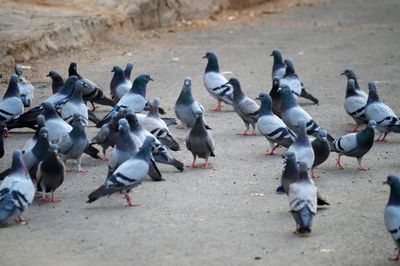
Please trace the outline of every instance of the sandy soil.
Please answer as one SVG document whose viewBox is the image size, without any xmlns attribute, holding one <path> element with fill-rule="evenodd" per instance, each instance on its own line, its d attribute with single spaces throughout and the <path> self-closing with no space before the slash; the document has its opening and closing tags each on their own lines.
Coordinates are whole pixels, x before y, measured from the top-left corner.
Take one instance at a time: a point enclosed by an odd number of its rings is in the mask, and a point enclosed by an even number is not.
<svg viewBox="0 0 400 266">
<path fill-rule="evenodd" d="M 207 112 L 206 118 L 216 141 L 216 157 L 210 160 L 214 170 L 188 169 L 181 173 L 168 166 L 160 165 L 166 182 L 156 183 L 148 179 L 132 193 L 140 207 L 127 208 L 121 196 L 102 199 L 90 205 L 85 203 L 88 193 L 101 184 L 106 176 L 107 163 L 83 157 L 83 165 L 90 171 L 85 174 L 69 174 L 58 192 L 61 202 L 54 204 L 33 204 L 25 213 L 32 220 L 26 225 L 16 225 L 0 230 L 0 265 L 270 265 L 391 265 L 387 259 L 394 251 L 394 244 L 383 223 L 383 210 L 387 200 L 389 188 L 381 184 L 389 173 L 397 174 L 399 169 L 398 156 L 400 136 L 391 134 L 388 142 L 374 145 L 370 153 L 365 156 L 364 163 L 371 168 L 368 172 L 358 172 L 355 159 L 343 158 L 344 170 L 334 169 L 335 153 L 318 169 L 322 177 L 315 182 L 332 206 L 318 211 L 311 236 L 302 237 L 292 234 L 294 222 L 288 211 L 287 196 L 275 194 L 283 163 L 281 156 L 266 156 L 265 151 L 270 148 L 263 136 L 245 137 L 235 135 L 244 129 L 244 125 L 230 107 L 225 107 L 222 113 Z M 193 76 L 193 94 L 208 110 L 216 104 L 203 87 L 202 77 L 206 62 L 201 58 L 207 50 L 217 51 L 222 71 L 232 71 L 240 80 L 247 95 L 254 98 L 261 91 L 270 90 L 272 57 L 268 56 L 275 47 L 281 49 L 284 55 L 293 59 L 298 73 L 311 92 L 321 100 L 319 106 L 300 101 L 308 112 L 334 136 L 342 135 L 352 121 L 345 113 L 343 106 L 345 79 L 339 75 L 345 68 L 352 67 L 359 76 L 362 88 L 371 80 L 378 81 L 378 91 L 384 101 L 399 114 L 400 80 L 398 74 L 400 58 L 398 51 L 400 24 L 398 15 L 400 4 L 397 0 L 374 1 L 368 0 L 342 1 L 338 0 L 312 7 L 295 7 L 283 13 L 257 16 L 188 29 L 169 29 L 123 35 L 80 52 L 72 52 L 30 62 L 32 69 L 27 75 L 44 77 L 50 69 L 58 70 L 65 75 L 69 62 L 76 61 L 83 75 L 95 81 L 108 91 L 112 65 L 125 65 L 129 59 L 136 63 L 132 75 L 148 71 L 156 80 L 148 85 L 149 98 L 159 96 L 170 117 L 185 76 Z M 9 165 L 12 148 L 21 146 L 33 132 L 22 130 L 6 140 L 7 154 L 0 162 L 1 170 Z M 191 154 L 185 149 L 183 140 L 187 131 L 171 128 L 173 134 L 180 139 L 182 149 L 174 155 L 188 165 L 191 161 Z M 49 88 L 37 88 L 36 104 L 49 95 Z M 97 130 L 91 126 L 87 132 L 92 137 Z"/>
</svg>

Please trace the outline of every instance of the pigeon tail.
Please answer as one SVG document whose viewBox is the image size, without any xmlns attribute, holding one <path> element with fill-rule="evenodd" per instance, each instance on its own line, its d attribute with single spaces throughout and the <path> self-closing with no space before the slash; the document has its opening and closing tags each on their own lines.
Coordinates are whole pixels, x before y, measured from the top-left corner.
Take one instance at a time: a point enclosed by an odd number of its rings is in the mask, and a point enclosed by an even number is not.
<svg viewBox="0 0 400 266">
<path fill-rule="evenodd" d="M 98 94 L 97 95 L 92 101 L 98 104 L 108 106 L 114 107 L 115 104 L 113 100 L 112 100 L 106 96 L 105 96 L 101 90 L 98 90 Z"/>
<path fill-rule="evenodd" d="M 97 124 L 101 122 L 102 121 L 98 118 L 96 116 L 91 110 L 88 110 L 88 119 L 92 122 L 97 125 Z"/>
<path fill-rule="evenodd" d="M 101 158 L 98 153 L 99 153 L 99 150 L 92 146 L 92 144 L 89 144 L 84 151 L 84 153 L 85 153 L 92 157 L 96 159 L 101 159 Z"/>
<path fill-rule="evenodd" d="M 151 178 L 152 180 L 158 182 L 156 181 L 161 181 L 165 180 L 163 179 L 161 174 L 154 160 L 155 159 L 151 159 L 149 163 L 149 169 L 148 174 Z"/>
<path fill-rule="evenodd" d="M 301 91 L 300 97 L 307 99 L 313 102 L 313 103 L 318 105 L 319 104 L 319 100 L 312 95 L 313 94 L 308 93 L 304 87 L 303 87 Z"/>
<path fill-rule="evenodd" d="M 4 180 L 7 175 L 11 172 L 11 168 L 9 168 L 0 173 L 0 180 Z"/>
<path fill-rule="evenodd" d="M 106 195 L 110 195 L 123 189 L 120 187 L 115 187 L 107 188 L 104 184 L 88 195 L 88 198 L 87 203 L 91 203 Z"/>
<path fill-rule="evenodd" d="M 8 219 L 12 216 L 17 209 L 17 208 L 14 203 L 13 200 L 11 193 L 7 193 L 0 201 L 0 224 L 2 224 L 6 223 Z"/>
<path fill-rule="evenodd" d="M 292 213 L 295 219 L 298 224 L 298 227 L 297 232 L 302 234 L 306 233 L 310 233 L 311 231 L 312 222 L 314 214 L 311 212 L 307 206 L 304 206 L 301 210 L 297 211 L 292 211 Z"/>
</svg>

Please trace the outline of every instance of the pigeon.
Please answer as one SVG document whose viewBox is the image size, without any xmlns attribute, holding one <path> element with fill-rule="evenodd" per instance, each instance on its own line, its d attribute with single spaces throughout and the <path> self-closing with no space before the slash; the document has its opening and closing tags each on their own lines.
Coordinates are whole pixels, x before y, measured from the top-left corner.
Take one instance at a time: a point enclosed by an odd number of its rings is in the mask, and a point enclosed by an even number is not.
<svg viewBox="0 0 400 266">
<path fill-rule="evenodd" d="M 44 102 L 43 105 L 43 114 L 45 118 L 45 125 L 48 130 L 49 137 L 49 141 L 52 143 L 56 143 L 61 138 L 67 135 L 72 129 L 71 125 L 70 125 L 66 122 L 57 114 L 53 105 L 49 102 Z"/>
<path fill-rule="evenodd" d="M 183 165 L 181 162 L 173 158 L 169 150 L 166 146 L 161 144 L 156 137 L 146 130 L 142 128 L 137 119 L 136 114 L 132 113 L 127 113 L 126 118 L 130 126 L 131 137 L 134 141 L 136 146 L 139 147 L 141 146 L 146 137 L 151 137 L 155 139 L 154 144 L 152 148 L 152 154 L 157 162 L 174 166 L 174 167 L 180 171 L 184 171 Z M 158 180 L 154 180 L 153 176 L 151 176 L 154 181 L 160 181 Z"/>
<path fill-rule="evenodd" d="M 61 116 L 66 122 L 70 123 L 73 119 L 74 114 L 79 114 L 84 120 L 84 125 L 87 126 L 88 124 L 88 110 L 82 98 L 82 89 L 87 85 L 81 81 L 77 81 L 74 85 L 74 89 L 72 94 L 68 99 L 68 100 L 62 107 L 61 112 Z"/>
<path fill-rule="evenodd" d="M 257 127 L 260 132 L 268 141 L 271 147 L 271 151 L 267 155 L 273 155 L 275 150 L 281 145 L 287 148 L 292 145 L 296 138 L 294 134 L 285 124 L 279 117 L 272 113 L 271 106 L 271 97 L 267 93 L 261 92 L 257 99 L 261 101 L 260 113 L 257 122 Z"/>
<path fill-rule="evenodd" d="M 126 94 L 128 93 L 132 86 L 132 82 L 128 79 L 126 79 L 124 72 L 122 68 L 118 66 L 114 66 L 111 72 L 114 72 L 114 74 L 110 84 L 110 93 L 111 97 L 115 104 Z"/>
<path fill-rule="evenodd" d="M 13 128 L 17 128 L 28 127 L 36 130 L 36 126 L 37 122 L 36 119 L 39 114 L 43 114 L 44 106 L 43 108 L 43 103 L 20 115 L 18 119 L 14 120 L 10 123 L 7 124 L 9 129 Z M 49 102 L 54 105 L 55 109 L 61 110 L 62 105 L 68 101 L 68 98 L 72 93 L 75 82 L 78 81 L 78 77 L 72 76 L 67 79 L 62 89 L 56 93 L 50 96 L 45 102 Z"/>
<path fill-rule="evenodd" d="M 271 55 L 269 56 L 273 56 L 272 76 L 272 78 L 277 77 L 278 77 L 278 80 L 284 77 L 286 72 L 286 69 L 285 64 L 283 60 L 281 52 L 278 50 L 273 50 Z"/>
<path fill-rule="evenodd" d="M 37 173 L 36 175 L 38 180 L 37 185 L 37 191 L 42 193 L 41 199 L 44 201 L 50 200 L 53 204 L 58 201 L 54 194 L 55 190 L 62 184 L 65 176 L 65 164 L 58 159 L 57 154 L 58 146 L 55 144 L 51 144 L 49 149 L 44 160 L 39 163 Z M 51 197 L 49 198 L 46 197 L 46 193 L 51 193 Z"/>
<path fill-rule="evenodd" d="M 17 74 L 18 78 L 18 82 L 17 82 L 20 94 L 20 96 L 21 100 L 24 105 L 24 107 L 30 107 L 31 104 L 33 100 L 34 94 L 34 87 L 31 82 L 27 81 L 23 76 L 23 66 L 19 64 L 15 64 L 15 73 Z"/>
<path fill-rule="evenodd" d="M 282 100 L 281 109 L 282 119 L 287 126 L 297 134 L 298 134 L 299 129 L 298 127 L 299 121 L 304 120 L 306 123 L 306 130 L 308 135 L 318 136 L 317 133 L 322 129 L 303 108 L 298 105 L 292 93 L 287 85 L 281 85 L 281 92 Z M 329 133 L 327 137 L 329 142 L 332 142 L 334 139 Z"/>
<path fill-rule="evenodd" d="M 126 81 L 130 82 L 130 86 L 132 86 L 132 83 L 130 79 L 131 77 L 131 73 L 134 65 L 133 62 L 128 62 L 124 70 L 124 74 L 125 78 Z"/>
<path fill-rule="evenodd" d="M 20 94 L 17 83 L 18 76 L 15 74 L 13 74 L 10 79 L 8 87 L 4 95 L 2 100 L 0 102 L 0 123 L 7 124 L 8 130 L 9 128 L 7 123 L 19 117 L 23 113 L 24 109 L 23 103 L 20 98 Z"/>
<path fill-rule="evenodd" d="M 365 112 L 366 117 L 370 120 L 375 120 L 377 125 L 376 127 L 380 133 L 380 135 L 376 141 L 385 141 L 386 136 L 390 132 L 400 133 L 400 120 L 396 114 L 392 110 L 392 109 L 382 102 L 380 100 L 377 93 L 376 85 L 373 81 L 368 84 L 369 93 L 366 107 Z M 381 139 L 382 135 L 384 137 Z"/>
<path fill-rule="evenodd" d="M 64 81 L 60 74 L 55 71 L 50 71 L 47 76 L 48 78 L 49 76 L 52 80 L 52 93 L 55 94 L 59 92 L 63 87 L 64 85 Z"/>
<path fill-rule="evenodd" d="M 377 124 L 374 120 L 370 120 L 366 128 L 361 131 L 357 133 L 350 133 L 343 136 L 334 140 L 332 145 L 331 150 L 338 153 L 338 157 L 336 161 L 336 167 L 343 169 L 342 164 L 341 166 L 340 159 L 342 155 L 352 157 L 356 157 L 358 162 L 359 170 L 365 171 L 369 169 L 363 167 L 361 164 L 362 157 L 371 149 L 374 141 L 374 129 Z"/>
<path fill-rule="evenodd" d="M 367 124 L 368 123 L 368 119 L 366 118 L 365 111 L 368 97 L 363 94 L 359 93 L 362 90 L 356 90 L 355 85 L 355 81 L 352 79 L 348 79 L 345 99 L 344 106 L 345 109 L 347 113 L 348 114 L 354 119 L 356 123 L 355 127 L 350 131 L 355 132 L 356 132 L 359 126 L 363 124 Z"/>
<path fill-rule="evenodd" d="M 43 115 L 38 115 L 37 118 L 37 123 L 38 125 L 35 133 L 32 137 L 32 138 L 27 141 L 24 146 L 22 150 L 22 153 L 25 153 L 25 151 L 28 151 L 32 149 L 35 145 L 40 135 L 40 129 L 44 127 L 45 127 L 45 119 Z"/>
<path fill-rule="evenodd" d="M 396 245 L 397 250 L 396 255 L 388 259 L 398 261 L 400 258 L 400 178 L 397 176 L 389 175 L 386 181 L 382 183 L 390 185 L 390 194 L 389 199 L 384 211 L 384 220 L 386 228 L 391 235 Z"/>
<path fill-rule="evenodd" d="M 77 69 L 77 64 L 74 62 L 72 62 L 69 67 L 68 70 L 69 76 L 78 76 L 86 85 L 87 83 L 87 87 L 84 87 L 83 91 L 83 98 L 85 101 L 89 101 L 92 105 L 93 108 L 92 111 L 95 111 L 96 107 L 95 108 L 94 103 L 98 103 L 99 104 L 113 107 L 114 106 L 114 102 L 110 99 L 104 95 L 103 91 L 94 83 L 88 79 L 84 78 L 80 75 L 78 74 Z"/>
<path fill-rule="evenodd" d="M 301 120 L 298 125 L 299 131 L 298 129 L 298 134 L 293 144 L 288 148 L 288 152 L 292 152 L 295 154 L 297 162 L 304 162 L 309 170 L 310 169 L 311 169 L 313 165 L 315 157 L 314 151 L 310 143 L 308 136 L 307 136 L 305 127 L 306 125 L 304 120 Z"/>
<path fill-rule="evenodd" d="M 146 130 L 153 134 L 161 143 L 165 145 L 169 148 L 174 151 L 178 151 L 180 148 L 179 144 L 174 138 L 171 134 L 165 121 L 160 118 L 158 111 L 160 102 L 160 98 L 155 98 L 152 102 L 152 107 L 146 117 L 144 114 L 138 114 L 136 115 L 140 125 Z"/>
<path fill-rule="evenodd" d="M 59 150 L 60 155 L 61 153 L 61 158 L 65 165 L 68 159 L 72 159 L 76 160 L 76 169 L 66 170 L 69 171 L 76 171 L 80 173 L 84 173 L 88 171 L 82 168 L 81 167 L 81 157 L 85 150 L 89 144 L 83 123 L 83 119 L 80 114 L 74 113 L 72 123 L 73 128 L 68 134 L 60 138 L 58 142 Z"/>
<path fill-rule="evenodd" d="M 34 197 L 35 189 L 32 181 L 28 174 L 24 163 L 22 159 L 22 155 L 20 150 L 15 150 L 13 153 L 11 170 L 0 186 L 0 224 L 4 226 L 15 218 L 18 223 L 23 223 L 27 221 L 27 219 L 22 217 L 21 215 L 32 202 Z"/>
<path fill-rule="evenodd" d="M 7 133 L 7 128 L 2 124 L 0 124 L 0 157 L 1 159 L 4 155 L 5 150 L 4 149 L 4 135 L 6 131 Z"/>
<path fill-rule="evenodd" d="M 122 97 L 114 107 L 112 111 L 107 114 L 99 124 L 97 124 L 97 127 L 101 127 L 104 124 L 110 121 L 113 116 L 121 109 L 127 109 L 135 113 L 139 113 L 143 111 L 148 101 L 146 97 L 146 87 L 148 82 L 152 79 L 149 74 L 141 74 L 135 79 L 131 88 L 129 92 Z"/>
<path fill-rule="evenodd" d="M 87 204 L 95 201 L 101 197 L 112 194 L 118 192 L 124 194 L 129 206 L 139 206 L 135 204 L 134 205 L 132 197 L 129 194 L 130 190 L 140 185 L 149 170 L 149 164 L 151 157 L 151 148 L 154 142 L 154 138 L 147 137 L 144 141 L 138 152 L 130 159 L 126 161 L 117 168 L 112 175 L 108 176 L 104 184 L 94 191 L 89 194 Z M 133 168 L 136 171 L 132 171 Z"/>
<path fill-rule="evenodd" d="M 296 223 L 296 229 L 295 233 L 303 234 L 306 233 L 310 233 L 314 216 L 315 216 L 317 208 L 317 189 L 312 180 L 309 178 L 307 169 L 309 168 L 305 162 L 299 162 L 299 174 L 298 179 L 289 186 L 288 199 L 289 197 L 289 206 Z"/>
<path fill-rule="evenodd" d="M 340 75 L 345 75 L 349 81 L 349 79 L 353 79 L 355 83 L 355 89 L 357 93 L 358 94 L 366 98 L 368 97 L 367 93 L 364 92 L 360 87 L 358 83 L 357 77 L 352 69 L 347 69 Z"/>
<path fill-rule="evenodd" d="M 311 168 L 311 177 L 314 178 L 319 178 L 319 177 L 315 172 L 315 168 L 325 162 L 329 157 L 331 151 L 329 142 L 327 140 L 327 132 L 324 130 L 320 130 L 318 133 L 317 138 L 314 139 L 311 143 L 311 145 L 313 149 L 315 157 L 313 164 Z"/>
<path fill-rule="evenodd" d="M 196 118 L 195 124 L 187 136 L 185 141 L 187 149 L 192 153 L 193 157 L 193 161 L 190 167 L 194 168 L 197 167 L 195 163 L 197 156 L 205 159 L 205 163 L 202 167 L 206 169 L 212 168 L 209 165 L 208 160 L 210 156 L 215 157 L 214 151 L 215 149 L 215 144 L 212 136 L 207 130 L 205 126 L 202 114 L 198 114 Z"/>
<path fill-rule="evenodd" d="M 193 98 L 191 90 L 192 88 L 192 81 L 191 77 L 186 77 L 184 80 L 184 84 L 180 94 L 175 104 L 175 111 L 176 117 L 180 120 L 181 124 L 180 128 L 191 128 L 194 126 L 196 119 L 196 115 L 200 113 L 204 113 L 204 107 L 198 102 Z"/>
<path fill-rule="evenodd" d="M 286 72 L 284 77 L 280 80 L 280 84 L 283 85 L 283 84 L 289 86 L 292 92 L 295 96 L 295 98 L 300 97 L 307 99 L 311 101 L 315 104 L 319 104 L 319 100 L 309 93 L 306 90 L 303 84 L 295 72 L 293 61 L 290 59 L 286 59 L 285 62 L 286 68 Z"/>
<path fill-rule="evenodd" d="M 247 136 L 248 135 L 255 135 L 255 129 L 257 121 L 259 114 L 259 108 L 260 108 L 256 102 L 243 94 L 239 80 L 236 78 L 230 78 L 228 83 L 232 85 L 233 89 L 233 106 L 235 111 L 243 121 L 245 123 L 246 129 L 241 135 Z M 253 130 L 252 133 L 248 134 L 249 129 L 251 124 Z"/>
<path fill-rule="evenodd" d="M 272 100 L 272 110 L 274 114 L 281 118 L 281 95 L 279 91 L 280 87 L 280 79 L 276 76 L 273 77 L 273 82 L 272 87 L 269 94 Z"/>
<path fill-rule="evenodd" d="M 128 121 L 124 118 L 121 118 L 118 122 L 119 127 L 118 128 L 119 130 L 117 136 L 117 140 L 115 145 L 111 153 L 110 160 L 108 166 L 108 177 L 117 169 L 119 165 L 131 158 L 137 153 L 138 149 L 135 144 L 130 135 L 130 130 Z"/>
<path fill-rule="evenodd" d="M 217 105 L 214 111 L 221 111 L 222 102 L 232 105 L 233 101 L 233 88 L 228 82 L 226 78 L 221 74 L 219 69 L 218 60 L 216 54 L 212 52 L 207 52 L 203 58 L 207 58 L 208 62 L 205 70 L 204 79 L 203 77 L 204 84 L 207 90 L 213 98 L 214 97 L 218 101 Z"/>
</svg>

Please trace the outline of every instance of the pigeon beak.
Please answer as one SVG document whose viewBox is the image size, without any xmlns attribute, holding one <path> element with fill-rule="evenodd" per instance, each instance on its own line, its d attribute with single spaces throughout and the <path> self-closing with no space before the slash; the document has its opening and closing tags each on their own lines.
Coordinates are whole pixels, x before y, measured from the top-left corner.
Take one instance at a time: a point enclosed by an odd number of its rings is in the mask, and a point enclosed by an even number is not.
<svg viewBox="0 0 400 266">
<path fill-rule="evenodd" d="M 207 56 L 205 54 L 202 58 L 205 59 L 203 58 L 207 58 Z"/>
<path fill-rule="evenodd" d="M 271 53 L 270 56 L 273 56 L 273 53 Z"/>
<path fill-rule="evenodd" d="M 255 100 L 260 100 L 260 98 L 258 97 L 256 97 Z"/>
<path fill-rule="evenodd" d="M 345 72 L 343 72 L 339 75 L 345 75 Z"/>
<path fill-rule="evenodd" d="M 112 69 L 111 72 L 114 72 L 114 69 Z"/>
<path fill-rule="evenodd" d="M 154 81 L 154 79 L 150 77 L 149 80 Z"/>
<path fill-rule="evenodd" d="M 47 73 L 46 77 L 50 77 L 49 73 L 48 75 Z"/>
<path fill-rule="evenodd" d="M 388 183 L 389 182 L 385 181 L 382 183 L 383 185 L 388 184 Z"/>
</svg>

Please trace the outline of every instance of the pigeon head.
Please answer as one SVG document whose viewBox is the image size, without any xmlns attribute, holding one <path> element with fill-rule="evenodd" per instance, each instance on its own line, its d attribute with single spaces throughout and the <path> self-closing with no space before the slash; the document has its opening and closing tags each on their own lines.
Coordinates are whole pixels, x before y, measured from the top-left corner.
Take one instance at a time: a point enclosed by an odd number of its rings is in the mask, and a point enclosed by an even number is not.
<svg viewBox="0 0 400 266">
<path fill-rule="evenodd" d="M 203 117 L 203 113 L 200 112 L 195 114 L 196 116 L 195 124 L 194 125 L 191 132 L 195 132 L 198 135 L 206 135 L 207 129 L 206 129 Z"/>
<path fill-rule="evenodd" d="M 143 159 L 144 160 L 148 162 L 150 160 L 151 156 L 151 151 L 153 146 L 155 142 L 155 139 L 149 136 L 147 136 L 144 141 L 142 145 L 139 150 L 135 156 L 137 158 Z"/>
<path fill-rule="evenodd" d="M 126 79 L 130 80 L 131 74 L 134 64 L 133 62 L 128 62 L 126 66 L 124 71 L 124 75 Z"/>
<path fill-rule="evenodd" d="M 351 69 L 346 69 L 345 71 L 340 74 L 340 75 L 344 75 L 345 76 L 349 79 L 357 80 L 356 79 L 356 77 L 354 71 Z"/>
<path fill-rule="evenodd" d="M 241 89 L 241 87 L 240 83 L 238 79 L 234 77 L 231 77 L 228 82 L 233 88 L 233 97 L 234 101 L 238 101 L 244 97 L 244 95 Z"/>
<path fill-rule="evenodd" d="M 9 84 L 5 94 L 3 98 L 16 97 L 20 97 L 20 94 L 17 82 L 18 81 L 18 77 L 16 74 L 12 74 L 10 78 Z"/>
<path fill-rule="evenodd" d="M 280 78 L 278 76 L 274 76 L 272 80 L 273 88 L 279 88 L 280 82 Z"/>
<path fill-rule="evenodd" d="M 26 174 L 27 172 L 27 170 L 24 162 L 22 158 L 22 152 L 18 149 L 14 151 L 12 157 L 12 161 L 11 172 L 22 172 Z"/>
<path fill-rule="evenodd" d="M 377 93 L 377 90 L 375 82 L 371 82 L 367 84 L 369 85 L 368 86 L 369 92 L 367 104 L 373 102 L 379 101 L 379 97 Z"/>
<path fill-rule="evenodd" d="M 150 77 L 150 75 L 146 73 L 144 74 L 142 74 L 137 77 L 136 78 L 133 83 L 131 90 L 131 92 L 138 94 L 139 94 L 145 97 L 146 95 L 146 88 L 147 84 L 150 80 L 154 80 Z"/>
<path fill-rule="evenodd" d="M 40 128 L 44 126 L 45 124 L 45 117 L 41 114 L 40 113 L 37 117 L 37 121 L 36 119 L 38 127 L 40 127 Z"/>
<path fill-rule="evenodd" d="M 283 64 L 283 60 L 281 52 L 279 50 L 275 49 L 276 50 L 273 50 L 270 56 L 273 56 L 274 57 L 274 61 L 278 61 L 276 62 L 279 63 Z"/>
<path fill-rule="evenodd" d="M 205 73 L 210 72 L 220 72 L 218 62 L 217 55 L 213 52 L 207 52 L 203 58 L 207 58 L 208 60 L 207 67 L 206 65 Z"/>
<path fill-rule="evenodd" d="M 191 77 L 186 77 L 184 80 L 184 86 L 187 87 L 191 87 L 192 83 L 192 81 Z"/>
<path fill-rule="evenodd" d="M 377 124 L 375 120 L 369 120 L 368 125 L 368 127 L 372 128 L 376 128 Z"/>
<path fill-rule="evenodd" d="M 298 128 L 299 128 L 297 137 L 295 141 L 296 143 L 303 144 L 308 146 L 309 144 L 309 140 L 306 131 L 306 121 L 304 120 L 300 120 L 298 123 Z"/>
<path fill-rule="evenodd" d="M 317 137 L 318 138 L 322 140 L 326 140 L 327 138 L 327 131 L 323 129 L 322 129 L 320 130 L 319 131 Z"/>
<path fill-rule="evenodd" d="M 70 63 L 70 65 L 68 69 L 69 76 L 76 75 L 74 76 L 78 76 L 77 69 L 77 64 L 75 62 L 71 62 L 73 63 Z"/>
<path fill-rule="evenodd" d="M 290 151 L 289 151 L 285 153 L 284 156 L 285 160 L 291 160 L 295 161 L 296 159 L 295 153 Z"/>
<path fill-rule="evenodd" d="M 118 129 L 121 130 L 125 128 L 129 128 L 129 124 L 127 120 L 128 119 L 122 118 L 120 120 L 119 118 L 118 125 Z"/>
<path fill-rule="evenodd" d="M 286 111 L 288 109 L 297 105 L 296 99 L 294 97 L 290 89 L 286 84 L 282 85 L 281 86 L 280 92 L 282 97 L 282 102 L 281 106 L 282 112 Z"/>
<path fill-rule="evenodd" d="M 111 71 L 112 72 L 116 73 L 113 75 L 117 75 L 117 74 L 121 76 L 124 76 L 124 70 L 119 66 L 114 66 Z"/>
<path fill-rule="evenodd" d="M 289 74 L 294 74 L 295 72 L 294 64 L 292 60 L 290 59 L 286 59 L 285 61 L 286 69 L 286 73 Z"/>
<path fill-rule="evenodd" d="M 18 77 L 22 76 L 23 72 L 22 68 L 23 69 L 21 64 L 16 64 L 15 67 L 15 72 L 18 76 Z"/>
<path fill-rule="evenodd" d="M 272 104 L 272 100 L 271 96 L 264 92 L 261 92 L 256 99 L 256 100 L 260 100 L 261 104 L 260 111 L 260 116 L 271 113 Z"/>
<path fill-rule="evenodd" d="M 73 86 L 73 90 L 72 94 L 70 98 L 70 100 L 74 101 L 78 101 L 82 99 L 82 91 L 84 87 L 87 87 L 87 84 L 80 80 L 79 80 L 75 82 Z"/>
<path fill-rule="evenodd" d="M 156 97 L 157 98 L 154 98 L 152 102 L 152 106 L 157 108 L 157 110 L 160 104 L 160 99 Z"/>
<path fill-rule="evenodd" d="M 46 127 L 42 127 L 39 132 L 39 135 L 43 138 L 47 139 L 48 135 L 48 129 Z"/>
<path fill-rule="evenodd" d="M 400 178 L 396 176 L 392 175 L 390 175 L 386 178 L 388 179 L 382 184 L 387 184 L 389 185 L 391 189 L 389 198 L 388 205 L 400 205 Z"/>
</svg>

